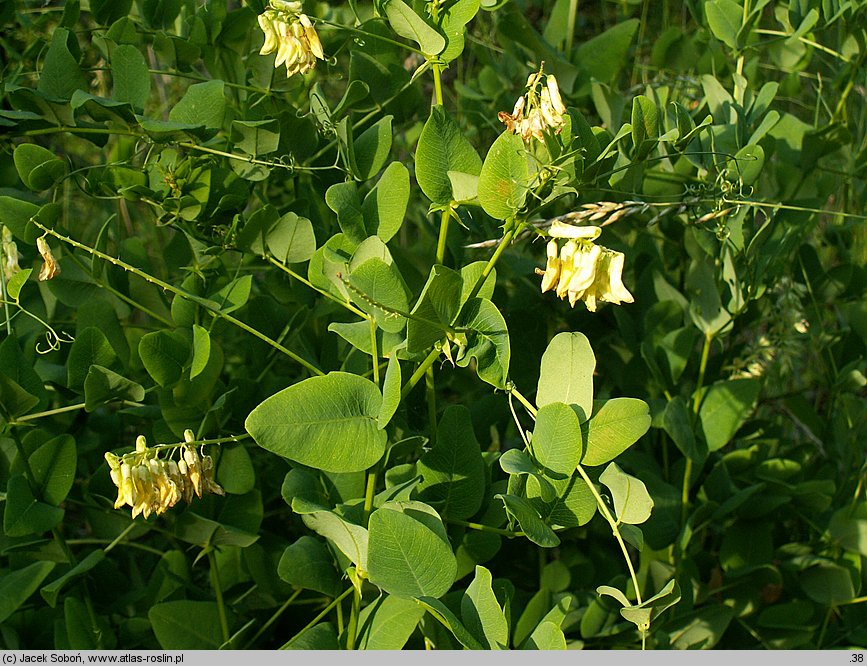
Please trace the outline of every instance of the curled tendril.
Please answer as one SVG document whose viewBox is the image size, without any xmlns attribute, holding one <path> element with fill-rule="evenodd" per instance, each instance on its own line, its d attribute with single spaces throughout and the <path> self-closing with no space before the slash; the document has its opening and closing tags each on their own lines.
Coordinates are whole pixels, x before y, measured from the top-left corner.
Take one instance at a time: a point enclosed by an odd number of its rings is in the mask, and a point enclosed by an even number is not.
<svg viewBox="0 0 867 666">
<path fill-rule="evenodd" d="M 63 343 L 70 344 L 74 342 L 75 338 L 66 332 L 57 333 L 53 328 L 46 323 L 42 322 L 48 330 L 44 334 L 48 347 L 46 348 L 41 347 L 40 343 L 36 343 L 35 350 L 38 354 L 47 354 L 53 351 L 58 351 Z"/>
</svg>

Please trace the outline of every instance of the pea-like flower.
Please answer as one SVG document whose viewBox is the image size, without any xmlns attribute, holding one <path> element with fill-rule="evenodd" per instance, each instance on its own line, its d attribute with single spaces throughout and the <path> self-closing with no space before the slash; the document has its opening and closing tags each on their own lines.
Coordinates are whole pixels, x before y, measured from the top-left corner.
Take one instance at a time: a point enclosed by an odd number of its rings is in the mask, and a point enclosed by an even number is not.
<svg viewBox="0 0 867 666">
<path fill-rule="evenodd" d="M 39 237 L 36 239 L 37 249 L 42 257 L 43 263 L 38 278 L 41 281 L 49 280 L 59 275 L 61 271 L 60 267 L 53 254 L 50 247 L 44 237 Z"/>
<path fill-rule="evenodd" d="M 594 240 L 601 234 L 601 228 L 594 226 L 575 226 L 555 221 L 548 232 L 553 237 L 546 246 L 547 264 L 545 270 L 536 269 L 536 273 L 542 277 L 541 292 L 546 292 L 554 288 L 558 298 L 568 299 L 572 307 L 581 299 L 589 311 L 595 312 L 599 301 L 616 304 L 633 302 L 633 296 L 622 283 L 622 272 L 625 258 L 623 254 L 595 244 Z M 558 244 L 557 238 L 568 240 L 561 249 Z"/>
<path fill-rule="evenodd" d="M 111 480 L 118 489 L 118 496 L 113 508 L 119 508 L 125 505 L 132 507 L 132 518 L 142 514 L 146 519 L 152 513 L 160 515 L 183 499 L 190 504 L 194 494 L 199 498 L 208 493 L 224 495 L 224 489 L 215 481 L 213 460 L 209 455 L 201 456 L 192 444 L 194 440 L 192 432 L 188 430 L 185 434 L 185 442 L 181 447 L 181 459 L 177 462 L 169 458 L 159 458 L 160 454 L 167 449 L 177 450 L 176 447 L 159 447 L 149 448 L 143 435 L 136 438 L 136 451 L 120 456 L 106 451 L 105 458 L 109 465 Z"/>
<path fill-rule="evenodd" d="M 7 281 L 21 270 L 19 263 L 20 254 L 11 231 L 5 226 L 0 226 L 2 233 L 0 233 L 0 256 L 3 264 L 0 268 L 4 273 Z"/>
<path fill-rule="evenodd" d="M 288 78 L 297 73 L 305 74 L 315 67 L 316 59 L 324 59 L 324 52 L 316 30 L 308 17 L 301 12 L 302 6 L 300 2 L 290 2 L 283 0 L 270 0 L 270 8 L 258 17 L 259 24 L 265 36 L 265 40 L 259 55 L 267 55 L 276 51 L 275 67 L 285 64 Z"/>
<path fill-rule="evenodd" d="M 527 82 L 527 93 L 517 100 L 512 113 L 500 112 L 498 117 L 512 133 L 520 134 L 526 143 L 532 138 L 543 140 L 545 131 L 550 130 L 557 134 L 565 124 L 566 109 L 561 97 L 557 81 L 554 75 L 543 75 L 543 66 L 539 71 L 531 74 Z"/>
</svg>

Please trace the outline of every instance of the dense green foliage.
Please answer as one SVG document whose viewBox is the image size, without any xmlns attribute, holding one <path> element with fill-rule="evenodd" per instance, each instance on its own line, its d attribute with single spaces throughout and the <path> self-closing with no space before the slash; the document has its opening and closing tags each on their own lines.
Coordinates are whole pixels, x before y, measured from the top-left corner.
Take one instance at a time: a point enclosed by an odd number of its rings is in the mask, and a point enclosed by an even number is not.
<svg viewBox="0 0 867 666">
<path fill-rule="evenodd" d="M 0 94 L 0 277 L 0 646 L 7 648 L 289 648 L 311 649 L 818 648 L 867 646 L 865 447 L 867 115 L 867 2 L 856 0 L 663 0 L 391 0 L 295 3 L 257 0 L 20 0 L 0 6 L 3 90 Z"/>
</svg>

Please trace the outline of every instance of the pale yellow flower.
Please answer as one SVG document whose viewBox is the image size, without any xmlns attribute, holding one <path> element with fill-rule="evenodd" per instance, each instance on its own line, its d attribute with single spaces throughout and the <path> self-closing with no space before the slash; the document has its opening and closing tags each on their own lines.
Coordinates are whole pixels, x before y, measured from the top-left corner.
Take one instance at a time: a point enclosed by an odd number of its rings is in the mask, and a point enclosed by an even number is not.
<svg viewBox="0 0 867 666">
<path fill-rule="evenodd" d="M 288 2 L 281 0 L 271 0 L 269 9 L 258 17 L 258 22 L 265 36 L 265 40 L 259 55 L 267 55 L 276 51 L 275 68 L 285 64 L 288 78 L 297 73 L 305 74 L 314 68 L 318 58 L 324 60 L 324 51 L 315 28 L 309 18 L 301 12 L 301 2 Z"/>
<path fill-rule="evenodd" d="M 565 124 L 566 107 L 563 103 L 559 90 L 559 86 L 554 75 L 544 75 L 542 67 L 540 70 L 531 74 L 527 82 L 527 93 L 517 100 L 512 113 L 500 112 L 497 118 L 506 125 L 508 131 L 521 135 L 525 142 L 533 138 L 542 141 L 547 130 L 558 133 Z"/>
<path fill-rule="evenodd" d="M 597 245 L 593 242 L 602 230 L 598 227 L 570 225 L 555 221 L 550 228 L 551 239 L 546 246 L 547 262 L 545 270 L 536 269 L 536 273 L 542 277 L 541 292 L 546 292 L 554 288 L 559 299 L 568 299 L 572 308 L 581 299 L 589 311 L 595 312 L 599 301 L 616 304 L 633 302 L 633 296 L 622 283 L 622 272 L 625 258 L 623 254 Z M 568 239 L 559 251 L 557 238 Z"/>
<path fill-rule="evenodd" d="M 0 226 L 2 230 L 2 236 L 0 236 L 0 255 L 2 255 L 3 263 L 2 269 L 5 275 L 5 279 L 8 281 L 21 270 L 19 264 L 20 254 L 11 232 L 6 226 Z"/>
<path fill-rule="evenodd" d="M 224 495 L 224 491 L 215 480 L 213 459 L 209 456 L 200 456 L 194 444 L 195 440 L 191 431 L 187 431 L 182 449 L 181 460 L 177 462 L 158 457 L 166 448 L 148 449 L 145 437 L 139 436 L 136 441 L 136 450 L 123 456 L 107 452 L 105 458 L 110 468 L 110 477 L 119 491 L 114 507 L 119 508 L 128 504 L 132 509 L 132 518 L 142 514 L 146 519 L 153 513 L 160 515 L 183 499 L 189 504 L 194 494 L 199 497 L 208 493 Z"/>
</svg>

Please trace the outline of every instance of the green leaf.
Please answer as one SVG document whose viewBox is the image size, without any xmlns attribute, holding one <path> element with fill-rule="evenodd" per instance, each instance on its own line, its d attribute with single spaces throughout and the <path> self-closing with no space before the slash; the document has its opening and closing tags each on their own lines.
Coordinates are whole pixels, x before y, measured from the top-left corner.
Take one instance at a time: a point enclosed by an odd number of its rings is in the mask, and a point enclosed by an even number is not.
<svg viewBox="0 0 867 666">
<path fill-rule="evenodd" d="M 219 311 L 229 313 L 237 310 L 244 306 L 249 299 L 252 286 L 252 275 L 248 274 L 233 280 L 208 298 L 216 303 Z"/>
<path fill-rule="evenodd" d="M 362 242 L 368 235 L 365 225 L 363 210 L 355 182 L 349 182 L 337 183 L 329 187 L 325 195 L 325 201 L 329 208 L 337 214 L 338 223 L 343 233 L 356 245 Z"/>
<path fill-rule="evenodd" d="M 235 495 L 243 495 L 255 489 L 256 476 L 252 461 L 246 447 L 240 443 L 223 444 L 220 448 L 219 465 L 217 471 L 217 480 L 226 492 Z"/>
<path fill-rule="evenodd" d="M 361 180 L 367 180 L 376 175 L 385 163 L 391 150 L 393 137 L 392 126 L 393 115 L 386 115 L 353 140 L 353 169 L 356 176 Z"/>
<path fill-rule="evenodd" d="M 30 220 L 38 215 L 41 209 L 38 205 L 17 198 L 6 196 L 0 196 L 0 223 L 8 228 L 16 238 L 33 245 L 38 237 L 42 233 Z"/>
<path fill-rule="evenodd" d="M 510 359 L 510 342 L 505 320 L 497 307 L 489 300 L 481 298 L 473 298 L 464 305 L 456 324 L 471 331 L 467 334 L 468 342 L 456 359 L 457 366 L 466 367 L 472 358 L 476 360 L 476 372 L 480 378 L 497 388 L 504 389 L 508 378 Z"/>
<path fill-rule="evenodd" d="M 522 644 L 521 649 L 546 650 L 566 650 L 567 646 L 565 636 L 560 626 L 552 622 L 547 621 L 543 621 L 536 627 L 531 635 L 526 642 Z"/>
<path fill-rule="evenodd" d="M 19 176 L 24 184 L 30 189 L 37 192 L 45 190 L 60 182 L 67 175 L 67 165 L 65 161 L 59 158 L 52 152 L 40 146 L 30 143 L 22 143 L 15 147 L 13 154 L 13 160 Z"/>
<path fill-rule="evenodd" d="M 804 591 L 812 600 L 824 606 L 834 606 L 848 602 L 854 598 L 855 594 L 852 578 L 848 569 L 828 561 L 821 561 L 800 573 L 800 583 Z"/>
<path fill-rule="evenodd" d="M 738 36 L 742 23 L 744 10 L 735 0 L 710 0 L 704 4 L 708 25 L 713 35 L 718 39 L 734 50 L 739 49 Z"/>
<path fill-rule="evenodd" d="M 252 121 L 236 120 L 232 121 L 232 138 L 237 148 L 248 155 L 255 156 L 265 155 L 278 151 L 280 139 L 280 127 L 278 119 L 269 119 Z"/>
<path fill-rule="evenodd" d="M 687 274 L 686 283 L 689 294 L 689 314 L 696 327 L 706 335 L 713 335 L 721 331 L 731 323 L 732 317 L 722 306 L 719 290 L 717 286 L 713 268 L 708 259 L 693 259 Z"/>
<path fill-rule="evenodd" d="M 151 607 L 147 615 L 160 646 L 164 649 L 177 650 L 217 650 L 223 642 L 219 609 L 217 603 L 209 601 L 176 600 L 162 603 Z"/>
<path fill-rule="evenodd" d="M 91 14 L 96 21 L 103 25 L 109 25 L 128 15 L 132 5 L 132 0 L 90 0 L 89 5 Z"/>
<path fill-rule="evenodd" d="M 109 369 L 98 365 L 92 365 L 84 381 L 85 411 L 91 412 L 101 405 L 117 400 L 128 400 L 141 403 L 145 396 L 145 390 L 140 384 L 125 378 Z"/>
<path fill-rule="evenodd" d="M 586 466 L 598 466 L 610 461 L 635 443 L 649 429 L 651 422 L 648 405 L 643 400 L 632 398 L 613 398 L 602 404 L 592 418 L 583 425 L 586 430 L 584 456 L 581 463 Z"/>
<path fill-rule="evenodd" d="M 396 33 L 401 36 L 416 42 L 423 53 L 428 59 L 442 52 L 446 45 L 445 38 L 414 12 L 410 7 L 400 0 L 387 0 L 385 7 L 385 12 L 389 22 Z"/>
<path fill-rule="evenodd" d="M 537 407 L 556 402 L 577 406 L 581 411 L 578 416 L 583 423 L 593 411 L 593 375 L 596 364 L 595 357 L 587 337 L 581 333 L 559 333 L 552 339 L 542 357 L 536 397 Z"/>
<path fill-rule="evenodd" d="M 528 502 L 522 498 L 512 495 L 500 494 L 494 496 L 502 501 L 507 513 L 518 522 L 525 536 L 534 543 L 545 548 L 552 548 L 560 545 L 560 540 L 550 527 L 543 522 L 536 509 Z"/>
<path fill-rule="evenodd" d="M 77 461 L 76 443 L 72 436 L 64 434 L 53 438 L 44 443 L 29 456 L 29 464 L 37 495 L 48 504 L 58 505 L 62 503 L 72 487 L 74 481 Z"/>
<path fill-rule="evenodd" d="M 530 175 L 527 151 L 520 136 L 507 131 L 501 134 L 491 146 L 483 164 L 479 175 L 478 192 L 479 201 L 486 213 L 498 220 L 505 220 L 513 217 L 523 206 L 528 190 Z"/>
<path fill-rule="evenodd" d="M 631 120 L 635 160 L 644 160 L 656 144 L 659 134 L 659 125 L 658 110 L 655 103 L 644 95 L 638 95 L 633 100 Z"/>
<path fill-rule="evenodd" d="M 362 206 L 362 214 L 367 234 L 374 234 L 384 242 L 388 242 L 400 229 L 403 223 L 410 194 L 410 184 L 409 173 L 406 167 L 400 162 L 392 162 L 385 170 L 377 183 L 365 197 Z"/>
<path fill-rule="evenodd" d="M 417 488 L 419 499 L 435 507 L 444 518 L 462 520 L 474 515 L 481 507 L 485 486 L 485 467 L 479 444 L 475 437 L 469 411 L 466 407 L 454 405 L 446 408 L 438 425 L 434 447 L 424 454 L 418 462 L 416 468 L 422 479 Z"/>
<path fill-rule="evenodd" d="M 477 176 L 481 172 L 482 162 L 469 140 L 463 135 L 460 128 L 456 122 L 441 105 L 434 105 L 419 137 L 416 153 L 415 175 L 418 183 L 424 194 L 435 204 L 444 205 L 457 198 L 453 193 L 452 184 L 448 176 L 449 171 Z"/>
<path fill-rule="evenodd" d="M 0 577 L 0 623 L 4 623 L 36 590 L 45 578 L 49 575 L 56 565 L 56 562 L 44 561 L 38 561 L 22 568 L 12 571 L 5 569 Z"/>
<path fill-rule="evenodd" d="M 203 126 L 210 129 L 218 129 L 222 127 L 226 109 L 225 85 L 223 81 L 216 79 L 207 82 L 194 84 L 189 87 L 183 97 L 172 108 L 169 113 L 169 121 L 196 126 Z"/>
<path fill-rule="evenodd" d="M 4 374 L 0 374 L 0 413 L 4 418 L 9 419 L 25 414 L 40 403 L 40 399 L 27 391 L 18 383 L 8 377 Z"/>
<path fill-rule="evenodd" d="M 582 74 L 588 81 L 592 79 L 604 83 L 613 83 L 630 58 L 630 49 L 640 24 L 639 19 L 629 19 L 618 23 L 601 34 L 586 41 L 578 46 L 571 61 L 581 64 Z"/>
<path fill-rule="evenodd" d="M 707 458 L 707 447 L 696 439 L 691 424 L 686 402 L 682 396 L 674 396 L 666 405 L 663 415 L 663 427 L 682 454 L 691 460 L 700 464 Z"/>
<path fill-rule="evenodd" d="M 461 618 L 468 631 L 489 649 L 500 650 L 509 648 L 509 628 L 507 620 L 492 588 L 492 577 L 490 571 L 482 566 L 476 566 L 474 579 L 467 588 L 461 600 Z"/>
<path fill-rule="evenodd" d="M 384 429 L 392 419 L 400 404 L 400 397 L 402 385 L 401 380 L 401 370 L 399 361 L 396 354 L 392 354 L 389 358 L 382 389 L 383 399 L 380 411 L 377 418 L 377 424 L 380 429 Z"/>
<path fill-rule="evenodd" d="M 465 27 L 476 15 L 480 7 L 480 0 L 458 0 L 446 8 L 441 19 L 441 27 L 445 35 L 447 42 L 446 48 L 439 54 L 439 58 L 447 63 L 458 57 L 463 52 L 465 41 Z"/>
<path fill-rule="evenodd" d="M 28 268 L 19 271 L 9 279 L 6 285 L 6 290 L 9 298 L 16 302 L 19 299 L 20 293 L 32 273 L 32 269 Z"/>
<path fill-rule="evenodd" d="M 735 609 L 725 605 L 718 605 L 714 604 L 703 607 L 672 620 L 666 625 L 665 629 L 669 636 L 671 647 L 678 650 L 699 649 L 708 650 L 713 648 L 722 637 L 736 613 Z"/>
<path fill-rule="evenodd" d="M 139 49 L 131 45 L 122 44 L 115 47 L 111 54 L 111 69 L 113 86 L 112 97 L 116 101 L 129 103 L 137 112 L 142 112 L 149 96 L 151 79 L 146 60 Z"/>
<path fill-rule="evenodd" d="M 80 390 L 92 366 L 97 365 L 108 368 L 117 362 L 117 357 L 113 348 L 100 329 L 93 327 L 88 327 L 77 332 L 75 341 L 71 346 L 67 360 L 67 386 L 75 390 Z"/>
<path fill-rule="evenodd" d="M 280 578 L 293 586 L 316 591 L 331 597 L 337 597 L 342 590 L 341 577 L 335 566 L 333 557 L 325 544 L 314 537 L 305 534 L 286 548 L 283 553 L 277 566 L 277 572 Z"/>
<path fill-rule="evenodd" d="M 50 607 L 55 608 L 58 597 L 63 588 L 70 582 L 79 578 L 91 570 L 106 558 L 103 550 L 95 550 L 90 553 L 76 565 L 62 576 L 56 579 L 49 584 L 41 588 L 40 593 Z"/>
<path fill-rule="evenodd" d="M 363 571 L 367 571 L 369 552 L 369 535 L 368 530 L 361 526 L 346 520 L 332 511 L 320 510 L 300 499 L 292 501 L 292 506 L 295 511 L 302 514 L 302 518 L 305 526 L 325 538 L 342 553 L 358 568 Z"/>
<path fill-rule="evenodd" d="M 37 500 L 34 496 L 27 481 L 23 475 L 15 475 L 8 479 L 6 491 L 6 498 L 4 514 L 4 532 L 7 537 L 17 537 L 38 534 L 50 530 L 62 521 L 64 513 L 62 509 Z"/>
<path fill-rule="evenodd" d="M 273 223 L 267 231 L 266 242 L 269 252 L 277 259 L 286 264 L 297 263 L 308 261 L 316 250 L 316 239 L 311 221 L 292 212 L 288 212 Z"/>
<path fill-rule="evenodd" d="M 717 382 L 707 388 L 702 399 L 699 414 L 699 418 L 709 451 L 716 451 L 728 443 L 752 412 L 761 390 L 761 382 L 753 377 Z"/>
<path fill-rule="evenodd" d="M 595 497 L 584 481 L 579 475 L 575 474 L 564 484 L 565 489 L 560 491 L 560 495 L 553 505 L 548 516 L 548 523 L 553 526 L 566 528 L 580 526 L 588 523 L 596 513 L 597 507 Z M 561 485 L 555 482 L 556 487 Z"/>
<path fill-rule="evenodd" d="M 462 279 L 459 273 L 442 265 L 436 264 L 432 268 L 428 279 L 411 313 L 416 317 L 407 321 L 407 350 L 411 353 L 423 352 L 436 342 L 444 338 L 446 332 L 460 312 L 460 298 L 462 287 Z"/>
<path fill-rule="evenodd" d="M 728 163 L 725 174 L 726 178 L 732 182 L 740 182 L 746 185 L 753 185 L 758 179 L 764 166 L 765 160 L 765 156 L 763 148 L 757 144 L 751 144 L 740 149 Z"/>
<path fill-rule="evenodd" d="M 502 470 L 511 475 L 527 475 L 526 497 L 540 497 L 544 503 L 552 501 L 556 498 L 556 492 L 551 480 L 544 476 L 539 468 L 523 450 L 515 448 L 506 451 L 499 457 L 498 462 Z"/>
<path fill-rule="evenodd" d="M 427 596 L 438 598 L 445 594 L 452 586 L 456 572 L 456 561 L 440 521 L 438 532 L 431 528 L 430 521 L 423 516 L 421 511 L 394 508 L 394 503 L 389 503 L 371 513 L 369 521 L 369 534 L 368 569 L 370 582 L 392 595 L 404 597 Z M 438 522 L 440 517 L 434 516 Z"/>
<path fill-rule="evenodd" d="M 644 523 L 650 516 L 653 505 L 653 501 L 642 481 L 624 472 L 614 463 L 610 463 L 600 476 L 599 480 L 608 487 L 611 493 L 618 522 L 634 525 Z"/>
<path fill-rule="evenodd" d="M 563 403 L 553 402 L 545 405 L 538 410 L 531 444 L 534 457 L 542 467 L 556 474 L 569 475 L 575 472 L 583 453 L 583 440 L 580 422 L 573 409 Z"/>
<path fill-rule="evenodd" d="M 368 650 L 400 650 L 404 647 L 425 613 L 425 609 L 414 600 L 386 594 L 364 608 L 359 616 L 358 648 Z"/>
<path fill-rule="evenodd" d="M 387 263 L 374 256 L 353 268 L 349 276 L 349 283 L 353 288 L 352 299 L 361 309 L 375 318 L 377 325 L 385 332 L 396 333 L 401 331 L 407 322 L 403 316 L 396 316 L 393 311 L 407 312 L 408 302 L 405 287 L 396 265 Z"/>
<path fill-rule="evenodd" d="M 437 599 L 427 596 L 421 596 L 415 600 L 439 622 L 451 632 L 461 645 L 471 650 L 483 650 L 485 648 L 464 626 L 456 615 L 444 604 Z"/>
<path fill-rule="evenodd" d="M 71 50 L 71 46 L 77 51 L 78 47 L 74 33 L 64 28 L 54 28 L 49 48 L 45 56 L 37 87 L 38 91 L 49 97 L 66 100 L 70 99 L 77 89 L 85 90 L 89 89 L 89 84 Z"/>
<path fill-rule="evenodd" d="M 348 373 L 334 372 L 328 375 L 306 379 L 275 394 L 256 407 L 246 419 L 245 428 L 262 448 L 299 463 L 331 472 L 349 472 L 365 470 L 377 462 L 386 450 L 387 434 L 376 425 L 382 398 L 376 386 L 369 380 Z"/>
<path fill-rule="evenodd" d="M 192 353 L 192 359 L 190 373 L 191 380 L 200 374 L 206 367 L 210 357 L 211 347 L 211 343 L 210 336 L 207 330 L 197 324 L 193 324 L 192 329 L 193 334 Z"/>
<path fill-rule="evenodd" d="M 190 355 L 190 346 L 185 336 L 179 332 L 163 330 L 145 334 L 140 341 L 138 351 L 146 372 L 162 387 L 169 387 L 175 384 L 181 379 L 185 365 Z"/>
</svg>

